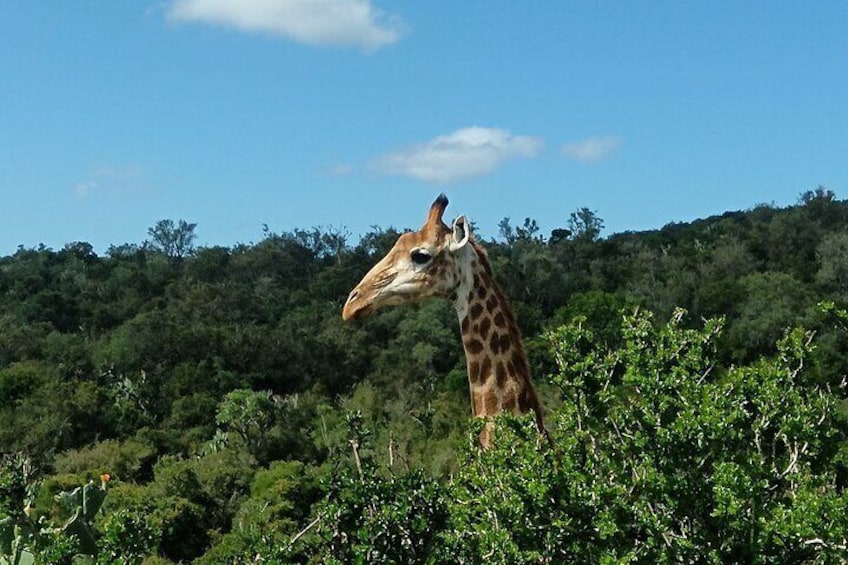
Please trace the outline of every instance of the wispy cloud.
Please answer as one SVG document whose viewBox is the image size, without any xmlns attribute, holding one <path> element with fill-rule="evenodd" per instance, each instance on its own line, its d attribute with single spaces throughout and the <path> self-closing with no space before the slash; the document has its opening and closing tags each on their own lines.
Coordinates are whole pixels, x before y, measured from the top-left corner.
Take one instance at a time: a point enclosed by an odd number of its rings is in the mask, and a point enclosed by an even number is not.
<svg viewBox="0 0 848 565">
<path fill-rule="evenodd" d="M 601 137 L 592 137 L 581 141 L 566 143 L 562 148 L 562 152 L 566 155 L 576 160 L 583 162 L 597 162 L 602 160 L 619 147 L 621 143 L 621 139 L 616 136 L 603 136 Z"/>
<path fill-rule="evenodd" d="M 140 192 L 144 189 L 143 170 L 139 165 L 129 164 L 131 165 L 111 166 L 101 167 L 92 171 L 87 177 L 73 187 L 73 193 L 79 200 L 85 200 L 93 197 L 106 196 L 110 197 L 127 195 Z"/>
<path fill-rule="evenodd" d="M 339 177 L 343 177 L 348 176 L 352 174 L 354 170 L 354 165 L 347 163 L 338 163 L 330 166 L 325 169 L 325 173 L 331 176 Z"/>
<path fill-rule="evenodd" d="M 288 38 L 303 44 L 323 46 L 354 46 L 369 52 L 397 42 L 402 36 L 405 26 L 400 17 L 388 15 L 372 5 L 371 0 L 174 0 L 167 10 L 167 15 L 172 21 L 185 22 L 196 22 L 218 25 L 252 33 L 267 33 Z"/>
<path fill-rule="evenodd" d="M 380 172 L 407 176 L 428 182 L 443 183 L 490 174 L 507 161 L 535 156 L 542 150 L 543 142 L 539 137 L 514 135 L 503 129 L 476 127 L 471 127 L 458 130 L 454 132 L 414 146 L 386 154 L 375 159 L 372 163 L 373 167 Z"/>
</svg>

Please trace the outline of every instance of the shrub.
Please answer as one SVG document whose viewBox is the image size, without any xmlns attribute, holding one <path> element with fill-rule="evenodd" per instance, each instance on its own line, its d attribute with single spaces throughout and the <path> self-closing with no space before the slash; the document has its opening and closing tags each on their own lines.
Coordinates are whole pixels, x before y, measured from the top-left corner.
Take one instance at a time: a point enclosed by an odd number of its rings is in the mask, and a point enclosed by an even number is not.
<svg viewBox="0 0 848 565">
<path fill-rule="evenodd" d="M 845 441 L 845 429 L 836 416 L 837 394 L 812 380 L 812 335 L 802 330 L 788 331 L 778 344 L 778 353 L 745 366 L 720 367 L 716 363 L 716 342 L 723 326 L 722 320 L 708 320 L 700 330 L 683 327 L 684 312 L 676 311 L 669 323 L 658 327 L 649 313 L 625 316 L 617 346 L 606 351 L 579 319 L 548 334 L 558 369 L 553 378 L 563 402 L 547 419 L 557 446 L 553 450 L 540 440 L 529 419 L 498 418 L 494 447 L 481 453 L 472 442 L 461 457 L 458 473 L 445 485 L 414 471 L 400 475 L 357 453 L 367 434 L 353 425 L 351 443 L 356 464 L 337 471 L 312 526 L 287 554 L 290 561 L 315 554 L 324 562 L 534 563 L 579 562 L 602 563 L 754 562 L 841 563 L 848 559 L 848 495 L 845 469 L 838 453 Z"/>
</svg>

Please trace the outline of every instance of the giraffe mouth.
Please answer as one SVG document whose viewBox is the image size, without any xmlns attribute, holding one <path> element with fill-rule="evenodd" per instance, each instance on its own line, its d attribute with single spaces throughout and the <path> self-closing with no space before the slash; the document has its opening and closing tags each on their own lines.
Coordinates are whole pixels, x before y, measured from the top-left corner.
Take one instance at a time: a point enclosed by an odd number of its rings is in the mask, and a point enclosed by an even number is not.
<svg viewBox="0 0 848 565">
<path fill-rule="evenodd" d="M 354 321 L 363 319 L 371 315 L 375 309 L 373 303 L 369 301 L 365 301 L 363 297 L 358 289 L 354 289 L 350 294 L 342 312 L 342 317 L 344 321 Z"/>
<path fill-rule="evenodd" d="M 368 284 L 357 286 L 350 294 L 343 309 L 342 315 L 343 321 L 351 321 L 364 319 L 371 315 L 387 297 L 384 290 L 388 285 L 394 281 L 397 276 L 396 272 L 382 273 L 373 281 Z"/>
<path fill-rule="evenodd" d="M 343 320 L 347 322 L 362 320 L 370 316 L 376 309 L 371 304 L 351 307 L 346 305 L 343 311 L 342 316 Z"/>
</svg>

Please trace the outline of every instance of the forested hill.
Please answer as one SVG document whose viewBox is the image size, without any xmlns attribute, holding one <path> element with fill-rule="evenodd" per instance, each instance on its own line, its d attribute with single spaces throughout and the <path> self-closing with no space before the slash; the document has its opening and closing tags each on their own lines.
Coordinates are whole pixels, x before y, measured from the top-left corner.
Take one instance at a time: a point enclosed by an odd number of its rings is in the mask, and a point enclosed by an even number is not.
<svg viewBox="0 0 848 565">
<path fill-rule="evenodd" d="M 308 517 L 310 503 L 320 495 L 318 482 L 337 449 L 346 449 L 344 411 L 358 408 L 379 445 L 392 445 L 392 455 L 409 468 L 424 467 L 436 477 L 455 469 L 455 447 L 465 441 L 470 407 L 455 312 L 444 302 L 389 310 L 361 324 L 342 324 L 340 313 L 345 296 L 369 267 L 391 247 L 399 232 L 377 228 L 356 242 L 343 232 L 312 229 L 280 233 L 267 230 L 259 243 L 229 247 L 195 247 L 195 231 L 204 227 L 165 220 L 151 228 L 149 241 L 114 246 L 100 256 L 85 242 L 70 243 L 61 249 L 22 249 L 0 260 L 0 451 L 28 455 L 54 492 L 96 472 L 110 471 L 116 483 L 110 496 L 118 506 L 152 494 L 186 501 L 169 518 L 162 513 L 150 551 L 173 561 L 195 559 L 216 546 L 247 506 L 261 472 L 313 478 L 287 507 L 275 509 L 292 531 Z M 727 317 L 716 355 L 724 365 L 743 364 L 772 353 L 788 327 L 801 326 L 817 330 L 816 379 L 831 384 L 848 371 L 845 337 L 831 330 L 819 302 L 848 302 L 848 203 L 823 188 L 802 194 L 797 205 L 783 209 L 766 205 L 651 231 L 602 235 L 603 222 L 596 212 L 581 208 L 548 236 L 531 220 L 502 220 L 498 239 L 485 242 L 496 277 L 514 306 L 543 396 L 551 394 L 545 376 L 556 370 L 543 332 L 583 316 L 597 343 L 617 344 L 622 312 L 650 311 L 661 324 L 679 307 L 689 311 L 684 323 L 699 327 L 703 318 Z M 167 490 L 186 473 L 195 473 L 190 493 Z M 226 448 L 239 440 L 240 450 Z"/>
</svg>

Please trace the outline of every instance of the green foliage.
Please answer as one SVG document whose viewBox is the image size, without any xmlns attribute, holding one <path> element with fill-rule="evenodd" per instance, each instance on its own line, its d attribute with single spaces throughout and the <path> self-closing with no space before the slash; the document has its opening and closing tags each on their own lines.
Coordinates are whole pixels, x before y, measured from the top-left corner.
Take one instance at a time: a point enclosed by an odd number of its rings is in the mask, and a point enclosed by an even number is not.
<svg viewBox="0 0 848 565">
<path fill-rule="evenodd" d="M 567 225 L 572 237 L 579 241 L 592 242 L 598 239 L 604 227 L 603 221 L 596 212 L 584 207 L 576 211 L 571 213 Z"/>
<path fill-rule="evenodd" d="M 816 255 L 820 266 L 816 276 L 816 282 L 832 292 L 842 301 L 848 300 L 848 231 L 832 232 L 824 237 L 816 248 Z"/>
<path fill-rule="evenodd" d="M 321 491 L 317 477 L 321 471 L 296 461 L 276 461 L 267 469 L 260 469 L 254 477 L 249 496 L 241 505 L 233 520 L 232 531 L 221 537 L 210 551 L 196 562 L 203 565 L 234 563 L 242 561 L 249 555 L 253 555 L 255 562 L 274 562 L 282 559 L 290 540 L 307 517 L 309 508 L 320 496 Z"/>
<path fill-rule="evenodd" d="M 255 455 L 259 454 L 266 446 L 268 439 L 268 433 L 276 421 L 277 408 L 269 392 L 256 392 L 240 389 L 228 393 L 220 403 L 216 417 L 217 423 L 234 431 L 247 447 L 249 451 Z"/>
<path fill-rule="evenodd" d="M 97 556 L 98 551 L 94 521 L 106 496 L 106 485 L 110 479 L 107 475 L 102 476 L 100 486 L 91 481 L 70 491 L 59 492 L 54 499 L 66 517 L 60 527 L 42 517 L 36 519 L 33 507 L 39 487 L 33 467 L 27 458 L 18 456 L 4 459 L 0 471 L 0 563 L 7 564 L 45 563 L 70 564 L 79 555 Z"/>
<path fill-rule="evenodd" d="M 471 440 L 455 476 L 445 484 L 414 471 L 400 474 L 377 464 L 366 447 L 370 440 L 359 416 L 352 417 L 350 442 L 354 463 L 333 476 L 325 502 L 316 510 L 317 522 L 303 539 L 303 551 L 319 555 L 322 562 L 367 563 L 374 562 L 487 563 L 590 562 L 608 563 L 743 562 L 841 563 L 848 558 L 848 494 L 845 490 L 845 467 L 835 458 L 847 430 L 835 417 L 836 395 L 811 380 L 811 333 L 794 329 L 781 338 L 776 355 L 744 366 L 722 367 L 716 364 L 716 347 L 724 322 L 713 319 L 697 330 L 683 327 L 684 313 L 679 311 L 659 329 L 647 312 L 625 317 L 619 346 L 608 349 L 596 344 L 593 333 L 579 321 L 549 333 L 558 367 L 554 378 L 563 402 L 548 419 L 557 446 L 552 450 L 538 436 L 530 419 L 498 418 L 495 446 L 481 454 Z"/>
<path fill-rule="evenodd" d="M 325 563 L 412 563 L 425 562 L 437 548 L 438 536 L 445 526 L 448 515 L 444 486 L 420 470 L 396 474 L 392 463 L 385 469 L 380 469 L 370 449 L 371 432 L 363 426 L 362 414 L 352 412 L 347 418 L 352 459 L 351 465 L 335 470 L 328 483 L 325 502 L 319 507 L 317 527 L 306 542 L 308 552 L 318 552 Z M 290 542 L 288 559 L 303 559 L 303 554 Z"/>
<path fill-rule="evenodd" d="M 2 453 L 26 452 L 34 455 L 50 453 L 64 446 L 69 439 L 73 427 L 75 403 L 70 401 L 75 395 L 68 383 L 60 380 L 54 368 L 41 362 L 23 361 L 10 366 L 0 371 L 0 385 L 7 396 L 6 401 L 0 405 L 0 443 L 3 447 Z M 85 392 L 80 391 L 78 400 Z"/>
<path fill-rule="evenodd" d="M 102 533 L 98 542 L 97 563 L 102 565 L 117 563 L 140 563 L 146 557 L 154 553 L 157 546 L 156 527 L 152 525 L 150 516 L 144 513 L 128 510 L 120 510 L 108 514 L 100 524 Z"/>
<path fill-rule="evenodd" d="M 646 315 L 627 318 L 623 331 L 625 342 L 621 349 L 605 353 L 591 346 L 592 335 L 576 328 L 564 329 L 553 335 L 560 369 L 558 380 L 566 401 L 559 422 L 572 442 L 574 461 L 581 460 L 582 483 L 591 491 L 597 487 L 614 490 L 599 518 L 617 517 L 611 521 L 597 522 L 598 531 L 610 534 L 598 545 L 617 560 L 629 555 L 647 561 L 706 559 L 714 563 L 751 561 L 759 558 L 802 562 L 816 559 L 834 563 L 845 558 L 848 499 L 832 457 L 845 435 L 834 415 L 836 397 L 813 382 L 805 365 L 811 358 L 810 334 L 797 329 L 780 340 L 778 356 L 745 366 L 722 369 L 715 366 L 715 344 L 721 323 L 708 321 L 703 331 L 680 328 L 681 315 L 657 332 Z M 633 544 L 639 538 L 652 540 L 641 547 Z M 811 499 L 820 511 L 809 513 Z"/>
<path fill-rule="evenodd" d="M 739 310 L 739 315 L 732 328 L 729 337 L 734 357 L 738 359 L 751 359 L 769 351 L 777 341 L 782 333 L 795 322 L 804 325 L 811 320 L 815 303 L 804 286 L 791 275 L 779 273 L 756 273 L 742 278 L 740 283 L 745 299 Z"/>
<path fill-rule="evenodd" d="M 0 467 L 0 563 L 19 564 L 34 562 L 33 550 L 39 534 L 38 525 L 30 519 L 31 505 L 36 495 L 37 487 L 31 463 L 27 458 L 18 456 L 4 458 Z"/>
<path fill-rule="evenodd" d="M 108 473 L 114 478 L 124 481 L 138 480 L 152 462 L 154 451 L 151 445 L 135 439 L 129 439 L 123 442 L 115 440 L 105 440 L 85 448 L 68 450 L 57 456 L 54 462 L 54 469 L 57 474 L 79 474 L 87 471 L 97 475 Z"/>
<path fill-rule="evenodd" d="M 149 230 L 150 242 L 112 246 L 102 257 L 83 241 L 54 250 L 41 246 L 0 258 L 0 453 L 25 452 L 45 473 L 33 501 L 30 522 L 62 525 L 71 517 L 52 498 L 108 473 L 115 477 L 93 530 L 104 562 L 179 562 L 207 556 L 211 563 L 237 562 L 249 554 L 265 562 L 307 561 L 313 554 L 331 556 L 323 542 L 336 535 L 339 559 L 378 557 L 360 549 L 388 523 L 379 553 L 434 562 L 531 561 L 546 555 L 578 561 L 634 555 L 695 556 L 693 560 L 743 560 L 759 547 L 768 561 L 773 542 L 801 560 L 833 560 L 844 484 L 848 471 L 848 407 L 842 382 L 848 370 L 844 245 L 848 204 L 822 187 L 802 194 L 797 205 L 782 209 L 765 205 L 647 232 L 602 235 L 603 223 L 597 212 L 580 207 L 546 238 L 535 219 L 500 224 L 502 240 L 484 242 L 496 276 L 519 318 L 536 383 L 563 452 L 559 458 L 539 448 L 525 423 L 499 423 L 509 454 L 468 449 L 468 386 L 454 312 L 448 303 L 436 301 L 380 313 L 363 324 L 341 324 L 338 314 L 346 293 L 392 244 L 400 232 L 375 228 L 355 243 L 344 230 L 312 229 L 278 233 L 266 228 L 257 244 L 196 248 L 193 224 L 164 220 Z M 61 563 L 72 558 L 82 540 L 51 529 L 39 541 L 40 559 Z M 331 488 L 347 506 L 336 509 L 347 525 L 363 523 L 362 532 L 326 532 L 327 519 L 315 504 Z M 345 413 L 359 410 L 369 434 L 358 446 L 364 478 L 356 471 Z M 815 348 L 799 350 L 785 330 L 800 325 L 815 331 Z M 432 514 L 437 533 L 422 531 L 403 510 Z M 368 504 L 352 507 L 363 495 L 386 504 L 372 522 Z M 623 332 L 620 315 L 637 307 L 656 316 L 638 315 Z M 546 330 L 567 342 L 551 355 Z M 783 377 L 800 358 L 804 365 L 789 384 Z M 392 548 L 388 539 L 414 541 L 404 550 Z M 292 538 L 319 516 L 323 518 L 291 545 Z M 473 501 L 491 496 L 494 513 Z M 686 345 L 675 357 L 669 353 L 673 344 Z M 586 468 L 609 479 L 592 481 Z M 531 535 L 528 522 L 546 525 Z M 651 347 L 640 351 L 636 334 Z M 698 327 L 702 318 L 723 320 Z M 678 306 L 692 315 L 677 319 Z"/>
<path fill-rule="evenodd" d="M 152 247 L 159 252 L 172 259 L 181 259 L 193 253 L 195 236 L 194 231 L 196 224 L 180 220 L 176 226 L 172 220 L 167 219 L 158 221 L 155 226 L 149 229 L 148 232 L 152 239 Z"/>
<path fill-rule="evenodd" d="M 30 395 L 33 391 L 43 380 L 44 365 L 34 362 L 18 362 L 10 365 L 0 371 L 0 404 L 8 406 L 12 405 Z"/>
</svg>

